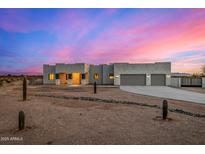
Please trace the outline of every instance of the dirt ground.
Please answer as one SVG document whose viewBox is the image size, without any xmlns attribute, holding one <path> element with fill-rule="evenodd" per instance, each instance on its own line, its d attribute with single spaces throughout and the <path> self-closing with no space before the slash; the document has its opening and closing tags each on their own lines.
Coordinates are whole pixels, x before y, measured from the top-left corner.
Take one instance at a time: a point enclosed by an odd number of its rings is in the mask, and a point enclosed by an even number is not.
<svg viewBox="0 0 205 154">
<path fill-rule="evenodd" d="M 163 99 L 155 97 L 145 96 L 130 93 L 122 91 L 117 87 L 97 87 L 97 94 L 93 94 L 93 86 L 72 87 L 48 85 L 28 85 L 28 101 L 22 101 L 22 85 L 20 81 L 3 84 L 0 88 L 0 144 L 86 144 L 170 144 L 205 144 L 205 117 L 196 117 L 174 112 L 169 112 L 168 116 L 169 120 L 161 120 L 161 109 L 153 107 L 130 104 L 112 103 L 75 99 L 67 99 L 70 97 L 86 97 L 120 101 L 128 101 L 145 104 L 161 106 Z M 168 100 L 170 109 L 178 109 L 197 114 L 205 115 L 205 105 L 188 102 L 172 100 Z M 26 119 L 26 127 L 23 131 L 18 131 L 18 111 L 25 111 Z"/>
</svg>

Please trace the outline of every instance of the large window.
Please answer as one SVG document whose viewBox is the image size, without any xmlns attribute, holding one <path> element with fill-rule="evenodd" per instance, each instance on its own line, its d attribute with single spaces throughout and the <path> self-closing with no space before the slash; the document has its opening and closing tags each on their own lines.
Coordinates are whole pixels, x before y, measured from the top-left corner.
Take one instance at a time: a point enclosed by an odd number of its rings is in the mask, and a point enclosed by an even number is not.
<svg viewBox="0 0 205 154">
<path fill-rule="evenodd" d="M 113 73 L 109 73 L 109 79 L 114 79 L 114 74 Z"/>
<path fill-rule="evenodd" d="M 49 81 L 50 80 L 54 80 L 54 73 L 50 73 L 48 76 Z"/>
<path fill-rule="evenodd" d="M 100 74 L 96 73 L 94 75 L 94 80 L 98 80 L 99 79 L 99 75 Z"/>
</svg>

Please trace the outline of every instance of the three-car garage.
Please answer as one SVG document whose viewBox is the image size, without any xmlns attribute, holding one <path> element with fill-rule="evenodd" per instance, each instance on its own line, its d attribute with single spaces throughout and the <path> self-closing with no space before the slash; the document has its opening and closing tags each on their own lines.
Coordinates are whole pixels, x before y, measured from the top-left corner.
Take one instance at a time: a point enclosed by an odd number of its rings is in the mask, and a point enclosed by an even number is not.
<svg viewBox="0 0 205 154">
<path fill-rule="evenodd" d="M 120 85 L 125 86 L 144 86 L 148 85 L 146 83 L 146 78 L 147 78 L 146 74 L 121 74 L 120 77 Z M 150 78 L 151 78 L 150 81 L 150 85 L 153 86 L 165 86 L 166 84 L 166 75 L 164 74 L 150 74 L 152 75 L 147 77 Z"/>
<path fill-rule="evenodd" d="M 142 63 L 138 64 L 120 63 L 115 63 L 114 66 L 114 85 L 127 86 L 169 86 L 171 83 L 171 75 L 170 77 L 171 71 L 171 63 L 169 62 L 157 62 L 155 63 Z"/>
</svg>

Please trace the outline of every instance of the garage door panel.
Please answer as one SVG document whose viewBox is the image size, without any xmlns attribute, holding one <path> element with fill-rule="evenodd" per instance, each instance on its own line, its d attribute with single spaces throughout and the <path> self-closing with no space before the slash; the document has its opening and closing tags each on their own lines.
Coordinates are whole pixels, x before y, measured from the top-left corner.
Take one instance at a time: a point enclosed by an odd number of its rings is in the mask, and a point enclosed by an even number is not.
<svg viewBox="0 0 205 154">
<path fill-rule="evenodd" d="M 146 75 L 144 74 L 121 74 L 120 77 L 120 85 L 139 85 L 143 86 L 146 85 Z"/>
<path fill-rule="evenodd" d="M 166 82 L 166 78 L 165 74 L 152 74 L 151 77 L 151 85 L 154 86 L 165 86 Z"/>
</svg>

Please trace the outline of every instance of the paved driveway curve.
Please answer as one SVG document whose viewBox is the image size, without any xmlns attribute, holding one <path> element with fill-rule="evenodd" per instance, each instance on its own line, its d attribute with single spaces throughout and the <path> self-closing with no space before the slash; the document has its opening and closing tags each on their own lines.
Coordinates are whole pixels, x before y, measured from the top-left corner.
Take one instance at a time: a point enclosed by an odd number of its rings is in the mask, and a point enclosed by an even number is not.
<svg viewBox="0 0 205 154">
<path fill-rule="evenodd" d="M 143 95 L 154 96 L 162 98 L 166 98 L 171 99 L 180 100 L 193 102 L 205 104 L 205 94 L 203 94 L 195 92 L 183 90 L 180 89 L 163 86 L 120 86 L 120 89 L 125 91 L 134 93 Z"/>
</svg>

